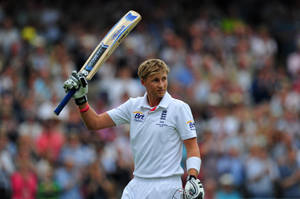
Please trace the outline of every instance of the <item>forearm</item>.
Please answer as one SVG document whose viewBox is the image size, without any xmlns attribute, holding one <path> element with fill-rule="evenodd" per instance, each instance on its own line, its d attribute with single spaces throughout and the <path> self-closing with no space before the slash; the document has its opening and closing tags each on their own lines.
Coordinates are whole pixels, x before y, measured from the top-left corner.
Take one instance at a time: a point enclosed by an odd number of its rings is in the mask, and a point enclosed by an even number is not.
<svg viewBox="0 0 300 199">
<path fill-rule="evenodd" d="M 92 107 L 89 106 L 88 102 L 85 103 L 79 106 L 79 110 L 84 110 L 85 111 L 79 111 L 82 119 L 86 126 L 89 130 L 98 130 L 115 126 L 114 122 L 112 120 L 106 112 L 105 113 L 97 114 Z M 88 109 L 86 110 L 83 109 Z"/>
<path fill-rule="evenodd" d="M 194 160 L 199 158 L 200 160 L 200 153 L 198 145 L 196 141 L 196 138 L 191 138 L 193 139 L 186 140 L 184 141 L 187 151 L 187 165 L 189 161 L 190 162 L 195 162 L 190 160 L 192 159 L 190 158 L 194 159 Z M 187 173 L 188 171 L 188 175 L 192 175 L 197 177 L 199 171 L 195 168 L 188 168 Z M 198 163 L 201 164 L 201 163 L 202 162 Z M 199 165 L 198 165 L 199 167 L 201 166 Z"/>
<path fill-rule="evenodd" d="M 97 130 L 96 127 L 97 129 L 96 121 L 98 116 L 96 112 L 94 111 L 92 107 L 91 108 L 88 103 L 89 102 L 87 102 L 83 104 L 78 106 L 80 111 L 78 112 L 80 112 L 81 117 L 84 123 L 89 130 Z M 89 108 L 87 108 L 89 109 L 83 112 L 81 112 L 81 110 L 83 110 L 88 107 L 86 106 L 89 106 Z"/>
<path fill-rule="evenodd" d="M 194 168 L 190 168 L 187 172 L 188 172 L 188 175 L 192 175 L 197 177 L 199 172 L 195 169 Z M 196 151 L 192 153 L 189 154 L 191 155 L 187 155 L 187 158 L 196 157 L 200 158 L 200 154 L 199 150 L 197 151 Z"/>
<path fill-rule="evenodd" d="M 186 198 L 196 198 L 203 199 L 204 197 L 204 189 L 202 184 L 198 178 L 198 174 L 200 170 L 201 164 L 200 154 L 199 149 L 196 138 L 192 138 L 184 141 L 185 146 L 187 150 L 187 158 L 186 165 L 188 174 L 186 183 L 185 188 Z"/>
</svg>

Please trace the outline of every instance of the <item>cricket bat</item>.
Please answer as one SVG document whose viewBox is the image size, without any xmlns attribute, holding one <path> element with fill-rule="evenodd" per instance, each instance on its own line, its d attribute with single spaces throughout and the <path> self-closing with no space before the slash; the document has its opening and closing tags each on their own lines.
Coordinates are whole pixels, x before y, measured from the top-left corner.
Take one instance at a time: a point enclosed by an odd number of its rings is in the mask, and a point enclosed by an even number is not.
<svg viewBox="0 0 300 199">
<path fill-rule="evenodd" d="M 102 65 L 119 45 L 122 41 L 137 24 L 141 19 L 141 15 L 132 10 L 127 13 L 114 25 L 97 46 L 87 60 L 80 70 L 86 77 L 87 80 L 93 79 L 92 78 Z M 59 114 L 77 90 L 71 89 L 66 95 L 59 104 L 54 111 L 56 115 L 60 115 Z"/>
</svg>

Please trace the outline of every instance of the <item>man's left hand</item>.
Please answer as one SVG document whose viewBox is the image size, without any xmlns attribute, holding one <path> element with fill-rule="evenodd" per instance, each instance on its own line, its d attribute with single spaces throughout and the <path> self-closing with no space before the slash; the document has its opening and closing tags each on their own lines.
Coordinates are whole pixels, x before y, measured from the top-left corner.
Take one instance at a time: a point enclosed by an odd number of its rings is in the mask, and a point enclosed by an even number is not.
<svg viewBox="0 0 300 199">
<path fill-rule="evenodd" d="M 188 176 L 187 181 L 185 187 L 186 199 L 204 199 L 204 189 L 202 184 L 199 179 L 198 179 L 194 176 Z"/>
</svg>

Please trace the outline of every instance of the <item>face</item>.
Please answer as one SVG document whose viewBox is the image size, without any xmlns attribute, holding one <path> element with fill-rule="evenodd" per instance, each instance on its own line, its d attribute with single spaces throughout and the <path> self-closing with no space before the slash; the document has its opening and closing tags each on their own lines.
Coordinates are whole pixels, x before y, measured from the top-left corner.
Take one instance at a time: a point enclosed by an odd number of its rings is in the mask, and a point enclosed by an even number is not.
<svg viewBox="0 0 300 199">
<path fill-rule="evenodd" d="M 165 72 L 161 73 L 159 73 L 149 76 L 144 80 L 142 80 L 142 83 L 145 87 L 147 91 L 147 93 L 155 98 L 162 98 L 166 92 L 167 90 L 168 82 L 167 77 L 167 73 Z"/>
</svg>

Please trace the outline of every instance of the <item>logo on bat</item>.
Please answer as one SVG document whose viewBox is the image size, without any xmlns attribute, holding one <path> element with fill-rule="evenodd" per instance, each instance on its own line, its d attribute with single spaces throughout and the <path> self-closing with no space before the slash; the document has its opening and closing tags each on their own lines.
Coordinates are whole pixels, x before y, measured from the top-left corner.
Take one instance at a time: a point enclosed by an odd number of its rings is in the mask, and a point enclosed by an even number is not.
<svg viewBox="0 0 300 199">
<path fill-rule="evenodd" d="M 126 26 L 124 25 L 123 24 L 120 28 L 120 29 L 117 30 L 112 36 L 112 40 L 113 40 L 123 31 Z"/>
<path fill-rule="evenodd" d="M 95 65 L 102 55 L 106 50 L 109 46 L 102 43 L 101 43 L 100 47 L 97 49 L 93 56 L 88 63 L 85 68 L 86 72 L 87 70 L 88 72 L 92 70 Z"/>
</svg>

